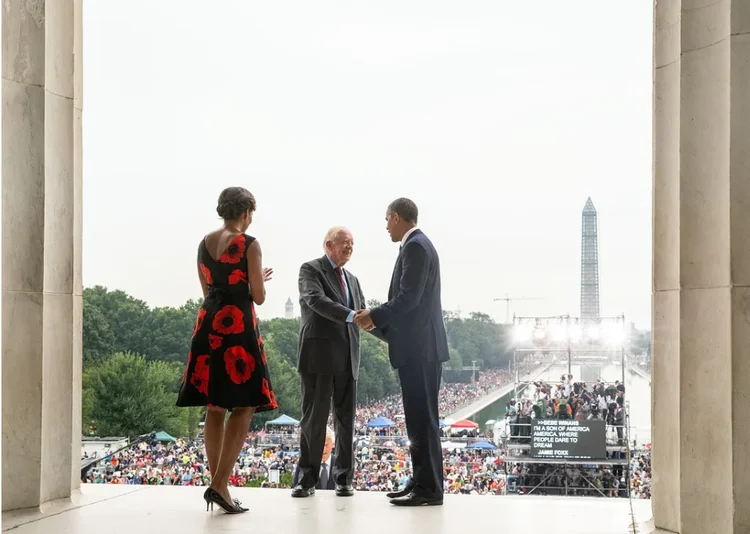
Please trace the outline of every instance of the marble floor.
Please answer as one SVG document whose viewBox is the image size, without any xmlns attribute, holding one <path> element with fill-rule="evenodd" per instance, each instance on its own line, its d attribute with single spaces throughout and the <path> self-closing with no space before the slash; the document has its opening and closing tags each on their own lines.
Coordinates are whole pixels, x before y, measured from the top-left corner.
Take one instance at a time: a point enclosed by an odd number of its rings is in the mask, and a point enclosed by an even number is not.
<svg viewBox="0 0 750 534">
<path fill-rule="evenodd" d="M 634 532 L 632 525 L 642 523 L 651 518 L 650 501 L 633 500 L 633 516 L 627 499 L 519 496 L 495 497 L 448 495 L 443 507 L 399 508 L 389 505 L 383 493 L 358 492 L 352 498 L 337 498 L 332 491 L 319 491 L 313 498 L 292 499 L 288 490 L 256 489 L 235 489 L 233 494 L 251 510 L 242 515 L 230 516 L 217 511 L 207 513 L 202 497 L 203 488 L 158 486 L 121 486 L 87 485 L 71 499 L 45 505 L 42 510 L 8 512 L 2 515 L 2 530 L 20 534 L 115 534 L 174 533 L 181 534 L 251 532 L 265 533 L 392 534 L 427 532 L 431 534 L 464 534 L 470 529 L 472 533 L 513 534 L 626 534 Z M 636 532 L 646 532 L 637 527 Z"/>
</svg>

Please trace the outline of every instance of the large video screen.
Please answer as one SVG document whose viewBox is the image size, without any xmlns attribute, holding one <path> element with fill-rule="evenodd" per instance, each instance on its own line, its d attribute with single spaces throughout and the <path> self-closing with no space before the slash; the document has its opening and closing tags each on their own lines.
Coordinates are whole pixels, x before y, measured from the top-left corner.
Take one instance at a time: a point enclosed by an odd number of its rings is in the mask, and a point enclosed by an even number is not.
<svg viewBox="0 0 750 534">
<path fill-rule="evenodd" d="M 531 457 L 545 459 L 577 460 L 590 459 L 606 460 L 606 428 L 604 420 L 586 420 L 582 421 L 549 419 L 550 420 L 534 420 L 532 424 Z"/>
</svg>

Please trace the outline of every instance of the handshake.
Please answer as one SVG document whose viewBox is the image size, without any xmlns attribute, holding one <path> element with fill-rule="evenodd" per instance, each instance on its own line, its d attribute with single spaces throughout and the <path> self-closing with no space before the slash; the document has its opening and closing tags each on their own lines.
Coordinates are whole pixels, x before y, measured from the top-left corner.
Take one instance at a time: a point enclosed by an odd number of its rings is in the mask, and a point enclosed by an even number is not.
<svg viewBox="0 0 750 534">
<path fill-rule="evenodd" d="M 355 314 L 354 321 L 357 326 L 369 332 L 375 328 L 375 326 L 370 316 L 370 311 L 367 309 L 360 309 Z"/>
</svg>

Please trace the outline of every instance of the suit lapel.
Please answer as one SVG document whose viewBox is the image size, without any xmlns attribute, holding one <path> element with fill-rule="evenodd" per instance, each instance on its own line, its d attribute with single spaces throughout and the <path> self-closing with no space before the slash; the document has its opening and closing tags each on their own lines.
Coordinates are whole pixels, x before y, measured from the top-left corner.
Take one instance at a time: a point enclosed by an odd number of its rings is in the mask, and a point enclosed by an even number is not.
<svg viewBox="0 0 750 534">
<path fill-rule="evenodd" d="M 346 299 L 344 295 L 342 290 L 340 281 L 331 264 L 327 256 L 325 256 L 321 259 L 322 267 L 331 286 L 332 286 L 335 292 L 338 297 L 339 302 L 346 305 Z"/>
<path fill-rule="evenodd" d="M 401 264 L 402 258 L 400 251 L 393 269 L 392 277 L 389 289 L 388 297 L 389 301 L 397 291 L 400 278 L 401 268 Z"/>
<path fill-rule="evenodd" d="M 362 303 L 359 302 L 359 293 L 358 282 L 355 277 L 351 275 L 345 270 L 343 270 L 344 275 L 346 278 L 347 283 L 351 297 L 353 309 L 357 310 L 363 308 Z"/>
</svg>

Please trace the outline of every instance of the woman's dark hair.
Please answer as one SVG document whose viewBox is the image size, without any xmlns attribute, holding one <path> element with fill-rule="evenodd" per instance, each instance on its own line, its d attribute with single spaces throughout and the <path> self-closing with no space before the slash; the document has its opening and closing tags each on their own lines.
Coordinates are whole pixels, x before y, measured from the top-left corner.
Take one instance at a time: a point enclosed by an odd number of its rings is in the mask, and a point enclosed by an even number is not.
<svg viewBox="0 0 750 534">
<path fill-rule="evenodd" d="M 228 187 L 221 192 L 216 209 L 219 216 L 226 220 L 234 220 L 239 218 L 248 210 L 252 212 L 256 210 L 256 202 L 254 196 L 247 189 L 240 187 Z"/>
</svg>

